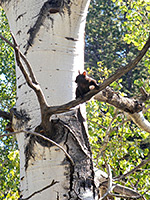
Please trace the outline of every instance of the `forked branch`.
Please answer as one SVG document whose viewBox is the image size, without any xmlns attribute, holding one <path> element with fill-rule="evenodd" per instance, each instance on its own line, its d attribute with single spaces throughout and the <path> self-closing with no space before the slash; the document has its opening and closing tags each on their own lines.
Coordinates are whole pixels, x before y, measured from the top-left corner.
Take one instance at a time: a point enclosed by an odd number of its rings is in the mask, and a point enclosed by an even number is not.
<svg viewBox="0 0 150 200">
<path fill-rule="evenodd" d="M 89 92 L 86 94 L 85 94 L 84 98 L 79 98 L 70 102 L 60 106 L 56 106 L 50 107 L 47 109 L 47 115 L 57 114 L 69 111 L 72 108 L 78 105 L 87 101 L 92 97 L 104 89 L 112 83 L 128 72 L 136 66 L 140 61 L 146 53 L 150 46 L 150 36 L 149 36 L 147 41 L 143 48 L 136 57 L 136 58 L 131 61 L 130 63 L 125 66 L 124 66 L 119 69 L 112 75 L 101 84 L 98 86 L 100 86 L 99 89 L 94 89 Z"/>
<path fill-rule="evenodd" d="M 17 43 L 14 36 L 13 37 L 13 33 L 12 36 L 14 44 L 13 44 L 5 38 L 4 37 L 0 35 L 0 38 L 4 40 L 6 42 L 12 47 L 14 48 L 15 52 L 16 60 L 17 64 L 21 71 L 24 76 L 25 79 L 29 87 L 33 89 L 36 94 L 40 105 L 41 111 L 42 120 L 44 117 L 45 110 L 48 108 L 46 100 L 40 86 L 37 81 L 35 76 L 32 70 L 32 68 L 30 64 L 26 58 L 20 51 L 18 47 Z M 28 72 L 27 71 L 22 62 L 20 58 L 22 58 L 24 62 L 25 63 L 28 70 Z M 29 75 L 28 73 L 29 72 Z"/>
<path fill-rule="evenodd" d="M 30 87 L 34 90 L 38 98 L 40 104 L 42 116 L 42 118 L 47 119 L 52 115 L 54 114 L 58 114 L 63 113 L 69 111 L 76 106 L 87 101 L 93 96 L 103 90 L 109 85 L 113 82 L 120 78 L 122 76 L 129 71 L 134 68 L 143 57 L 149 48 L 150 46 L 150 35 L 146 43 L 143 48 L 135 59 L 125 66 L 124 66 L 119 69 L 111 76 L 107 79 L 101 84 L 98 86 L 100 86 L 99 89 L 94 89 L 89 92 L 86 94 L 85 94 L 84 98 L 79 98 L 75 100 L 69 102 L 60 106 L 48 106 L 46 100 L 42 91 L 39 85 L 36 80 L 34 73 L 32 72 L 32 68 L 27 60 L 18 48 L 14 37 L 12 35 L 14 42 L 14 44 L 12 44 L 6 39 L 2 36 L 0 34 L 0 38 L 4 40 L 10 45 L 14 48 L 16 56 L 17 63 L 21 70 L 29 86 Z M 27 72 L 20 59 L 20 56 L 24 61 L 30 74 L 30 78 Z"/>
</svg>

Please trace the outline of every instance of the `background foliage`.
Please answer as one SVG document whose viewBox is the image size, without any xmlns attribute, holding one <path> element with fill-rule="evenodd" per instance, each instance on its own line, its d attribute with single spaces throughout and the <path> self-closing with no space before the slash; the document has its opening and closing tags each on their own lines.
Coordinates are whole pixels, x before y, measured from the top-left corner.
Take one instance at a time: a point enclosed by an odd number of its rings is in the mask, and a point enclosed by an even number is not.
<svg viewBox="0 0 150 200">
<path fill-rule="evenodd" d="M 12 135 L 12 137 L 5 137 L 0 139 L 0 199 L 12 199 L 16 200 L 18 196 L 19 176 L 19 156 L 17 148 L 17 144 L 15 139 Z M 7 44 L 0 39 L 0 109 L 5 111 L 9 111 L 15 104 L 16 92 L 16 86 L 15 67 L 13 51 Z M 11 40 L 11 38 L 7 19 L 1 7 L 0 9 L 0 34 L 4 35 L 7 39 Z M 6 133 L 5 129 L 8 122 L 7 121 L 0 118 L 0 134 Z"/>
<path fill-rule="evenodd" d="M 85 42 L 85 65 L 88 72 L 98 80 L 102 81 L 112 73 L 119 67 L 128 63 L 138 52 L 142 47 L 148 36 L 150 16 L 150 3 L 146 0 L 135 0 L 131 1 L 127 0 L 121 0 L 117 1 L 113 0 L 92 0 L 90 5 L 89 12 L 87 19 Z M 150 138 L 149 134 L 141 130 L 133 123 L 128 119 L 126 115 L 108 104 L 94 101 L 90 101 L 87 105 L 87 114 L 90 138 L 94 161 L 94 165 L 100 169 L 105 170 L 105 163 L 108 162 L 112 168 L 113 177 L 120 175 L 132 169 L 140 163 L 142 159 L 146 159 L 149 155 L 150 142 Z M 13 137 L 0 139 L 0 199 L 17 199 L 18 195 L 19 177 L 19 159 L 16 141 Z M 15 66 L 13 52 L 11 48 L 0 39 L 0 109 L 8 111 L 15 105 L 16 92 Z M 139 87 L 142 86 L 150 93 L 149 88 L 150 64 L 149 57 L 149 52 L 135 69 L 131 71 L 119 80 L 111 85 L 114 89 L 122 95 L 130 97 L 131 96 L 137 97 L 139 94 Z M 150 166 L 148 163 L 135 173 L 125 178 L 121 184 L 137 189 L 142 194 L 146 192 L 145 196 L 147 200 L 150 199 L 150 193 L 147 191 L 150 184 L 149 172 Z M 8 23 L 3 10 L 0 8 L 0 34 L 2 34 L 10 40 L 10 35 Z M 0 134 L 4 133 L 7 121 L 0 119 Z M 149 102 L 147 102 L 145 107 L 146 111 L 146 117 L 150 122 L 150 111 Z"/>
<path fill-rule="evenodd" d="M 143 46 L 149 34 L 150 10 L 150 3 L 147 1 L 121 1 L 123 0 L 114 1 L 93 0 L 90 5 L 86 29 L 86 39 L 85 54 L 87 71 L 96 78 L 102 80 L 106 78 L 119 67 L 128 63 L 138 52 Z M 112 170 L 113 178 L 129 171 L 139 164 L 144 159 L 148 158 L 150 155 L 150 134 L 140 130 L 133 122 L 128 119 L 126 115 L 113 107 L 105 103 L 93 101 L 87 103 L 87 114 L 89 131 L 95 166 L 105 171 L 105 164 L 106 162 L 110 164 Z M 131 71 L 119 80 L 111 85 L 117 92 L 124 96 L 133 97 L 137 98 L 139 95 L 139 87 L 143 86 L 149 93 L 149 74 L 150 70 L 149 51 L 142 61 L 136 68 L 137 69 Z M 138 191 L 142 194 L 145 193 L 145 198 L 150 200 L 150 194 L 148 191 L 150 183 L 150 165 L 147 164 L 131 175 L 125 178 L 121 184 L 128 186 Z M 150 122 L 149 102 L 147 102 L 145 106 L 146 112 L 146 117 Z"/>
</svg>

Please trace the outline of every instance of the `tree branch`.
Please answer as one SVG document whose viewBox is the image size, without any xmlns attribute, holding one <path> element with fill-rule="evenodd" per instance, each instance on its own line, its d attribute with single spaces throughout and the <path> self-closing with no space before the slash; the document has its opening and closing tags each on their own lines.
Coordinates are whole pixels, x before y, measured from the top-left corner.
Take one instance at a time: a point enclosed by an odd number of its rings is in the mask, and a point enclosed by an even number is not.
<svg viewBox="0 0 150 200">
<path fill-rule="evenodd" d="M 110 165 L 109 166 L 106 162 L 107 166 L 108 180 L 108 187 L 107 192 L 99 199 L 102 200 L 108 195 L 109 195 L 114 188 L 116 186 L 111 185 L 113 184 L 112 179 L 112 175 Z"/>
<path fill-rule="evenodd" d="M 94 100 L 95 98 L 96 100 L 108 103 L 114 106 L 120 110 L 121 110 L 130 114 L 134 114 L 133 113 L 141 111 L 143 108 L 143 107 L 142 103 L 137 100 L 132 98 L 132 99 L 125 97 L 121 96 L 118 92 L 116 92 L 110 87 L 106 87 L 105 89 L 94 96 Z"/>
<path fill-rule="evenodd" d="M 22 58 L 26 65 L 28 70 L 33 83 L 38 84 L 38 83 L 34 74 L 32 70 L 32 68 L 30 64 L 26 58 L 21 51 L 19 51 L 20 55 L 21 59 Z M 5 36 L 0 35 L 0 38 L 6 42 L 8 44 L 14 49 L 15 49 L 16 45 L 12 44 L 9 40 L 4 37 Z M 11 34 L 13 38 L 14 39 L 15 39 L 13 33 L 12 35 L 12 31 Z"/>
<path fill-rule="evenodd" d="M 150 162 L 150 158 L 149 158 L 145 160 L 140 161 L 142 162 L 130 171 L 118 177 L 114 178 L 113 177 L 113 181 L 118 181 L 128 176 L 133 173 L 138 169 L 144 165 Z"/>
<path fill-rule="evenodd" d="M 132 199 L 140 199 L 141 197 L 143 200 L 146 199 L 142 196 L 144 195 L 132 196 L 128 196 L 122 195 L 111 193 L 109 194 L 112 196 L 122 198 L 131 200 Z M 142 197 L 143 197 L 144 198 L 142 198 Z"/>
<path fill-rule="evenodd" d="M 143 130 L 149 133 L 150 133 L 150 122 L 147 121 L 144 116 L 142 112 L 141 110 L 141 112 L 130 114 L 129 115 L 129 116 L 136 125 Z"/>
<path fill-rule="evenodd" d="M 60 183 L 58 181 L 52 180 L 51 184 L 35 192 L 26 198 L 19 198 L 19 200 L 28 200 L 35 195 L 42 192 L 47 189 L 51 187 L 57 183 Z"/>
<path fill-rule="evenodd" d="M 44 136 L 39 133 L 30 131 L 23 130 L 19 130 L 21 131 L 13 132 L 8 134 L 4 134 L 0 135 L 0 138 L 7 136 L 7 137 L 10 136 L 18 134 L 22 132 L 25 133 L 33 135 L 40 137 L 45 140 L 46 140 L 51 143 L 53 144 L 63 151 L 68 158 L 71 162 L 71 163 L 74 167 L 74 162 L 71 157 L 63 147 L 54 141 Z"/>
<path fill-rule="evenodd" d="M 126 73 L 135 67 L 138 63 L 143 57 L 146 53 L 150 46 L 150 35 L 146 43 L 143 48 L 139 53 L 137 57 L 135 59 L 125 66 L 124 66 L 119 69 L 112 75 L 101 84 L 99 85 L 99 89 L 94 89 L 89 92 L 86 94 L 85 94 L 84 98 L 79 98 L 68 103 L 64 104 L 60 106 L 57 106 L 49 107 L 46 112 L 47 112 L 47 115 L 57 114 L 69 111 L 74 107 L 89 100 L 90 98 L 98 93 L 104 89 L 109 85 L 118 79 Z"/>
<path fill-rule="evenodd" d="M 37 85 L 37 81 L 35 85 L 34 81 L 35 83 L 35 77 L 32 71 L 30 66 L 30 70 L 31 74 L 30 73 L 31 79 L 30 78 L 20 59 L 20 52 L 18 48 L 18 46 L 15 39 L 13 35 L 12 36 L 14 43 L 14 47 L 16 58 L 17 64 L 19 67 L 24 76 L 27 83 L 29 87 L 33 89 L 35 91 L 36 95 L 37 95 L 41 110 L 42 118 L 44 114 L 44 109 L 45 111 L 47 107 L 47 103 L 43 93 L 39 85 L 38 83 Z M 28 68 L 30 65 L 29 63 Z M 27 60 L 26 57 L 25 60 Z M 28 63 L 27 61 L 26 63 Z"/>
<path fill-rule="evenodd" d="M 132 189 L 122 185 L 113 183 L 112 185 L 113 189 L 113 193 L 114 191 L 115 193 L 125 195 L 131 198 L 133 196 L 137 197 L 141 196 L 139 193 Z M 107 188 L 108 186 L 108 181 L 104 181 L 106 182 L 102 182 L 100 185 L 100 187 L 103 186 Z M 112 194 L 110 195 L 114 195 L 116 194 Z"/>
<path fill-rule="evenodd" d="M 11 114 L 8 112 L 0 110 L 0 117 L 2 117 L 2 118 L 7 120 L 11 120 Z"/>
<path fill-rule="evenodd" d="M 142 102 L 148 100 L 150 95 L 148 94 L 145 92 L 143 92 L 141 97 L 137 100 L 132 98 L 132 99 L 125 97 L 122 96 L 118 93 L 114 91 L 113 90 L 112 88 L 108 87 L 105 88 L 105 89 L 94 96 L 94 100 L 95 98 L 96 100 L 109 103 L 109 104 L 114 106 L 120 110 L 121 110 L 124 112 L 126 112 L 136 125 L 143 130 L 150 133 L 150 124 L 144 117 L 142 112 L 143 106 Z M 145 89 L 141 90 L 144 91 L 144 90 Z M 145 96 L 145 93 L 147 94 Z"/>
<path fill-rule="evenodd" d="M 17 64 L 21 71 L 29 87 L 33 89 L 36 94 L 38 101 L 40 105 L 41 115 L 42 121 L 44 121 L 46 115 L 45 114 L 45 110 L 47 110 L 48 105 L 45 98 L 40 86 L 37 81 L 35 76 L 32 70 L 32 68 L 30 64 L 27 60 L 25 56 L 21 53 L 19 49 L 15 39 L 12 33 L 11 33 L 13 40 L 14 44 L 13 44 L 4 37 L 1 35 L 0 34 L 0 38 L 10 45 L 15 51 L 16 60 Z M 26 65 L 27 68 L 29 72 L 29 75 L 22 63 L 20 57 L 21 57 Z"/>
</svg>

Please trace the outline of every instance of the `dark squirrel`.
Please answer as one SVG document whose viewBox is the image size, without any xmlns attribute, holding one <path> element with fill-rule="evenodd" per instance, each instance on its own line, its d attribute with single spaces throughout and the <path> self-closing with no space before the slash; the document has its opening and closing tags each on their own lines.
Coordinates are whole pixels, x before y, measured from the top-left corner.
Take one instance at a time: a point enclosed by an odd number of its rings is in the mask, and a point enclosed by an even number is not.
<svg viewBox="0 0 150 200">
<path fill-rule="evenodd" d="M 79 70 L 79 74 L 76 78 L 75 82 L 77 83 L 76 94 L 76 98 L 81 97 L 83 98 L 84 95 L 90 91 L 90 86 L 93 86 L 98 89 L 99 87 L 96 81 L 97 80 L 95 80 L 92 78 L 86 75 L 86 71 L 84 71 L 81 75 Z"/>
<path fill-rule="evenodd" d="M 80 97 L 83 98 L 85 94 L 89 92 L 90 90 L 90 86 L 93 86 L 98 89 L 99 87 L 96 81 L 97 80 L 92 79 L 94 78 L 89 77 L 86 75 L 86 71 L 85 71 L 81 74 L 79 70 L 79 74 L 76 78 L 75 82 L 77 83 L 76 94 L 76 99 Z M 83 123 L 85 120 L 81 113 L 80 108 L 80 106 L 77 111 L 77 116 L 80 123 Z"/>
</svg>

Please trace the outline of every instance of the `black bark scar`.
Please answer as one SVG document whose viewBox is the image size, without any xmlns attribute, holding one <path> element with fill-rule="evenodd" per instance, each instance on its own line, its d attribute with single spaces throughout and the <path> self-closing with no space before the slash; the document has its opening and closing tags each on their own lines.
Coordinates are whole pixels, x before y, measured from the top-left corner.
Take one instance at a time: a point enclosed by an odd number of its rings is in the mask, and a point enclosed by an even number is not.
<svg viewBox="0 0 150 200">
<path fill-rule="evenodd" d="M 29 34 L 29 38 L 26 45 L 24 46 L 25 50 L 25 54 L 26 56 L 27 52 L 32 45 L 36 36 L 39 31 L 41 26 L 45 20 L 47 16 L 51 15 L 49 14 L 54 14 L 58 12 L 60 12 L 60 9 L 61 11 L 64 5 L 64 0 L 49 0 L 45 2 L 40 10 L 39 14 L 37 15 L 38 17 L 34 25 L 28 30 L 27 34 Z M 53 24 L 53 20 L 50 16 L 50 18 L 52 21 Z"/>
</svg>

